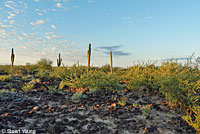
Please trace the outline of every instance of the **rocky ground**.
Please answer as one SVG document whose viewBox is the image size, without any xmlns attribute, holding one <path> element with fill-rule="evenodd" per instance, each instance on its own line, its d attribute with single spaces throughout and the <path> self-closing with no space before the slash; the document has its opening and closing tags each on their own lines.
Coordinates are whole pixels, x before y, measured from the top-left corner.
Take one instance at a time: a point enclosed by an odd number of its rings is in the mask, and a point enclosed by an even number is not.
<svg viewBox="0 0 200 134">
<path fill-rule="evenodd" d="M 5 92 L 0 95 L 0 130 L 5 129 L 9 129 L 16 130 L 21 129 L 32 130 L 36 130 L 37 134 L 44 134 L 48 133 L 53 134 L 99 134 L 108 134 L 141 134 L 145 133 L 150 134 L 194 134 L 195 130 L 189 126 L 186 122 L 181 119 L 181 115 L 174 110 L 169 108 L 165 100 L 161 97 L 142 92 L 138 93 L 134 93 L 130 91 L 123 91 L 115 92 L 105 95 L 101 95 L 95 96 L 86 92 L 85 95 L 88 97 L 79 101 L 72 101 L 73 92 L 68 90 L 56 92 L 51 92 L 41 87 L 26 93 L 21 91 L 13 92 Z M 127 98 L 125 106 L 118 105 L 118 101 L 123 97 Z"/>
</svg>

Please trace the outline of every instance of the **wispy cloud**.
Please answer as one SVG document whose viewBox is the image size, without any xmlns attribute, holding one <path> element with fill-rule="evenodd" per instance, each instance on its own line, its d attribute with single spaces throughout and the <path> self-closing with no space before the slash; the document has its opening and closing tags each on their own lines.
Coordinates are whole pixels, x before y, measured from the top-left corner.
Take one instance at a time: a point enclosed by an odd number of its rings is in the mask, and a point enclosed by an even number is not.
<svg viewBox="0 0 200 134">
<path fill-rule="evenodd" d="M 135 24 L 134 23 L 134 20 L 130 17 L 124 17 L 121 19 L 131 25 Z"/>
<path fill-rule="evenodd" d="M 185 57 L 181 57 L 179 58 L 168 58 L 160 60 L 162 61 L 170 61 L 173 60 L 171 61 L 178 60 L 188 60 L 190 58 Z"/>
<path fill-rule="evenodd" d="M 73 6 L 76 8 L 80 8 L 80 7 L 76 5 L 77 6 Z"/>
<path fill-rule="evenodd" d="M 131 54 L 126 52 L 120 51 L 112 51 L 112 54 L 115 56 L 129 56 Z M 109 52 L 105 52 L 103 53 L 109 54 Z"/>
<path fill-rule="evenodd" d="M 30 22 L 31 25 L 36 26 L 40 25 L 45 24 L 45 20 L 38 20 L 35 22 Z"/>
<path fill-rule="evenodd" d="M 52 30 L 53 29 L 56 29 L 56 26 L 55 25 L 51 25 Z"/>
<path fill-rule="evenodd" d="M 62 4 L 60 3 L 56 3 L 56 5 L 54 5 L 58 8 L 61 8 L 62 6 Z"/>
<path fill-rule="evenodd" d="M 149 15 L 145 15 L 144 17 L 138 17 L 140 18 L 128 16 L 124 17 L 122 17 L 122 20 L 128 24 L 131 25 L 138 23 L 146 22 L 147 21 L 153 19 L 153 17 Z"/>
<path fill-rule="evenodd" d="M 95 2 L 92 0 L 88 0 L 89 5 L 90 4 L 93 4 Z"/>
<path fill-rule="evenodd" d="M 109 52 L 112 51 L 113 55 L 118 56 L 126 56 L 130 55 L 130 53 L 119 50 L 117 49 L 119 49 L 124 45 L 114 45 L 112 46 L 105 46 L 99 47 L 98 46 L 97 51 L 99 51 L 103 50 L 103 53 L 107 54 L 111 53 Z"/>
<path fill-rule="evenodd" d="M 113 46 L 105 46 L 99 47 L 97 48 L 102 49 L 110 51 L 116 50 L 120 48 L 121 47 L 123 46 L 121 45 L 115 45 Z"/>
</svg>

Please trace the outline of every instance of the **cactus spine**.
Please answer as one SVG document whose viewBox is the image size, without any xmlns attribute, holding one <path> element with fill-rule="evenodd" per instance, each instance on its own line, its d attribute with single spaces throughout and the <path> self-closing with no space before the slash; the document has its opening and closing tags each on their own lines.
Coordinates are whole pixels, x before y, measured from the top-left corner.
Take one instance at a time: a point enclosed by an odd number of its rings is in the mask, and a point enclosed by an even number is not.
<svg viewBox="0 0 200 134">
<path fill-rule="evenodd" d="M 15 55 L 14 54 L 14 49 L 12 47 L 11 59 L 11 66 L 13 67 Z"/>
<path fill-rule="evenodd" d="M 91 55 L 91 44 L 89 44 L 88 57 L 88 62 L 87 71 L 87 75 L 89 72 L 90 63 Z"/>
<path fill-rule="evenodd" d="M 59 67 L 61 65 L 62 59 L 60 55 L 60 52 L 59 54 L 59 58 L 57 60 L 57 66 Z"/>
</svg>

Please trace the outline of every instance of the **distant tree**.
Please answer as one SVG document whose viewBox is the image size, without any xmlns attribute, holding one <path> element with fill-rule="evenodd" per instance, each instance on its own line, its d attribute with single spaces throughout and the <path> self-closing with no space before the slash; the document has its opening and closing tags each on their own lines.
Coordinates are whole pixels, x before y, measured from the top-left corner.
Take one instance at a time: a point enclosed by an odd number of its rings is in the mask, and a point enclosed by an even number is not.
<svg viewBox="0 0 200 134">
<path fill-rule="evenodd" d="M 38 61 L 37 61 L 36 65 L 37 65 L 42 68 L 45 69 L 51 69 L 53 63 L 54 62 L 49 59 L 43 58 L 42 58 Z"/>
</svg>

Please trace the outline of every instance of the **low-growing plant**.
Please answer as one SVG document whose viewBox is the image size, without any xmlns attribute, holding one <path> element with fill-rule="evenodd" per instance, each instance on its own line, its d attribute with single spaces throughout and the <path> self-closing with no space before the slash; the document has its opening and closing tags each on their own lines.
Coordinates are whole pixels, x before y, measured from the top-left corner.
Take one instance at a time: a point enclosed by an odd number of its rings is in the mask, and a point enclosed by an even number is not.
<svg viewBox="0 0 200 134">
<path fill-rule="evenodd" d="M 187 113 L 187 115 L 183 116 L 182 115 L 183 120 L 185 120 L 190 126 L 194 127 L 197 132 L 197 134 L 199 134 L 200 132 L 200 106 L 195 106 L 188 108 Z"/>
<path fill-rule="evenodd" d="M 81 92 L 78 92 L 74 93 L 72 97 L 72 101 L 79 101 L 79 100 L 87 98 L 87 95 L 86 95 Z"/>
<path fill-rule="evenodd" d="M 13 76 L 7 75 L 0 75 L 0 82 L 6 82 L 11 81 L 12 77 Z"/>
<path fill-rule="evenodd" d="M 151 109 L 149 108 L 140 109 L 142 110 L 142 111 L 145 115 L 149 115 L 151 111 Z"/>
<path fill-rule="evenodd" d="M 90 85 L 87 87 L 91 88 L 100 89 L 102 93 L 103 92 L 106 93 L 111 92 L 115 90 L 121 90 L 123 88 L 120 84 L 120 81 L 116 75 L 112 74 L 106 74 L 105 72 L 99 71 L 97 71 L 93 70 L 95 71 L 90 71 L 90 73 L 88 75 L 88 83 L 86 84 Z"/>
<path fill-rule="evenodd" d="M 47 86 L 49 92 L 54 93 L 58 92 L 59 90 L 57 85 L 49 85 L 51 86 Z"/>
<path fill-rule="evenodd" d="M 52 79 L 58 79 L 62 80 L 65 76 L 66 72 L 68 71 L 66 67 L 53 67 L 51 73 L 50 71 L 49 77 Z"/>
<path fill-rule="evenodd" d="M 126 97 L 122 97 L 118 102 L 119 105 L 124 106 L 126 105 L 128 98 Z"/>
<path fill-rule="evenodd" d="M 42 58 L 38 61 L 37 61 L 36 65 L 40 67 L 38 68 L 47 69 L 51 69 L 52 67 L 53 62 L 51 60 L 44 58 Z"/>
<path fill-rule="evenodd" d="M 22 79 L 23 81 L 27 81 L 32 79 L 32 76 L 28 75 L 27 76 L 23 76 Z"/>
<path fill-rule="evenodd" d="M 41 79 L 49 80 L 50 76 L 49 78 L 50 72 L 50 70 L 48 70 L 42 69 L 38 71 L 35 75 L 37 77 Z"/>
<path fill-rule="evenodd" d="M 9 91 L 14 92 L 17 90 L 14 88 L 13 88 Z"/>
<path fill-rule="evenodd" d="M 5 92 L 9 92 L 9 90 L 7 89 L 1 89 L 0 92 L 0 97 L 4 95 Z"/>
<path fill-rule="evenodd" d="M 9 75 L 9 71 L 11 67 L 9 66 L 11 65 L 0 65 L 0 75 Z"/>
<path fill-rule="evenodd" d="M 23 85 L 22 90 L 25 92 L 27 92 L 34 88 L 34 86 L 36 83 L 36 81 L 34 80 L 31 81 Z"/>
<path fill-rule="evenodd" d="M 101 94 L 101 89 L 94 88 L 90 88 L 89 91 L 90 94 L 97 95 Z"/>
<path fill-rule="evenodd" d="M 124 107 L 126 105 L 126 101 L 122 100 L 120 101 L 118 101 L 118 103 L 119 105 Z"/>
<path fill-rule="evenodd" d="M 139 104 L 132 104 L 133 108 L 136 108 L 138 105 Z"/>
</svg>

